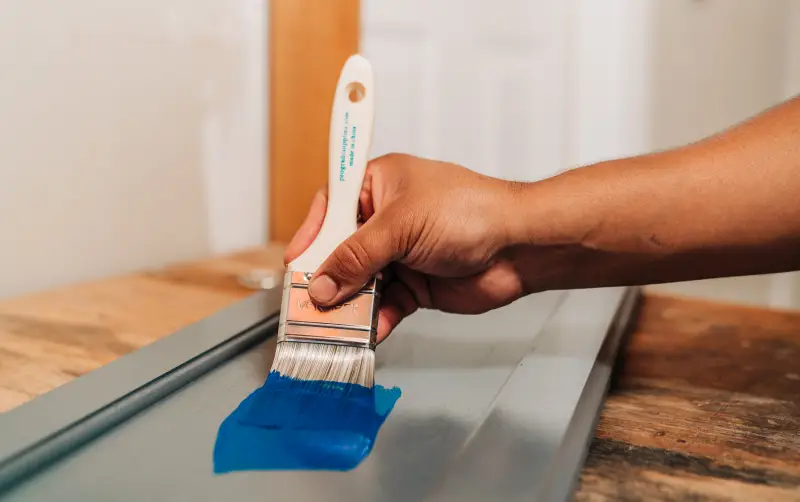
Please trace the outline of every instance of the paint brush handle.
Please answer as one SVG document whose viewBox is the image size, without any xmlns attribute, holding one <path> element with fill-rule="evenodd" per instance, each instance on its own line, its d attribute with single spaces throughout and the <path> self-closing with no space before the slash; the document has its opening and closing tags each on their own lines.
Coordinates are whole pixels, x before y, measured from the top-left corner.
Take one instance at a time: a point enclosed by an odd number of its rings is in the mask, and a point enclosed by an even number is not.
<svg viewBox="0 0 800 502">
<path fill-rule="evenodd" d="M 327 209 L 323 224 L 316 238 L 305 252 L 288 265 L 288 270 L 314 273 L 334 249 L 357 230 L 357 217 L 360 194 L 364 178 L 373 131 L 374 111 L 374 99 L 373 72 L 368 60 L 359 55 L 353 55 L 346 62 L 340 74 L 333 102 L 329 136 L 329 169 Z"/>
</svg>

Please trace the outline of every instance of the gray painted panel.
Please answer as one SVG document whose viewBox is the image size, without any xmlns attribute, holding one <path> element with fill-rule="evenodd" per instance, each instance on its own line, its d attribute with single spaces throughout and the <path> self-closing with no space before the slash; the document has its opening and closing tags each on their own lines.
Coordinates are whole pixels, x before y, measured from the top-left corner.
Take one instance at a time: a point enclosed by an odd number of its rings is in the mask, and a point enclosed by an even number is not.
<svg viewBox="0 0 800 502">
<path fill-rule="evenodd" d="M 45 438 L 51 438 L 77 426 L 78 430 L 72 430 L 52 443 L 64 442 L 68 445 L 88 433 L 83 423 L 94 421 L 89 427 L 95 428 L 121 414 L 133 412 L 130 402 L 120 403 L 120 398 L 137 393 L 144 386 L 170 373 L 175 374 L 186 363 L 212 350 L 237 335 L 277 314 L 280 307 L 280 295 L 275 292 L 263 292 L 254 295 L 220 312 L 108 364 L 5 414 L 0 414 L 0 488 L 20 470 L 18 457 L 40 446 Z M 151 392 L 161 393 L 192 373 L 175 377 L 158 387 L 139 392 L 136 398 L 140 400 L 157 399 L 161 397 L 142 395 Z M 52 444 L 46 449 L 51 450 L 59 445 Z M 253 333 L 249 338 L 255 338 L 259 333 Z M 196 373 L 198 368 L 188 368 Z M 218 353 L 216 358 L 227 355 Z M 14 461 L 13 468 L 8 465 Z"/>
<path fill-rule="evenodd" d="M 499 482 L 510 483 L 505 495 L 531 498 L 543 481 L 543 476 L 530 478 L 519 469 L 546 469 L 564 435 L 622 292 L 621 288 L 564 293 L 552 292 L 528 297 L 489 314 L 469 317 L 422 311 L 403 323 L 395 334 L 377 350 L 377 382 L 402 387 L 403 395 L 381 432 L 372 455 L 353 472 L 247 472 L 213 476 L 211 458 L 217 427 L 247 394 L 262 384 L 274 355 L 274 338 L 227 362 L 0 497 L 4 500 L 221 500 L 234 498 L 238 501 L 307 500 L 379 500 L 383 501 L 440 500 L 463 494 L 464 487 L 473 486 L 475 495 Z M 481 460 L 487 447 L 494 464 L 485 466 Z"/>
</svg>

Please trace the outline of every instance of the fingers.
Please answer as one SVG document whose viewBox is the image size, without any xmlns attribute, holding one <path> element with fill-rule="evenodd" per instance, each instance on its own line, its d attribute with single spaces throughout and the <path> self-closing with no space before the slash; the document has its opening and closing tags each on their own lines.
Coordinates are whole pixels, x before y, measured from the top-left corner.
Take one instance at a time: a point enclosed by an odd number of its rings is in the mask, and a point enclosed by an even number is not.
<svg viewBox="0 0 800 502">
<path fill-rule="evenodd" d="M 284 254 L 284 265 L 288 264 L 302 254 L 315 239 L 323 223 L 327 207 L 327 187 L 324 187 L 315 194 L 305 220 L 293 237 L 291 241 L 286 248 Z"/>
<path fill-rule="evenodd" d="M 525 294 L 525 288 L 522 279 L 512 263 L 504 262 L 499 262 L 492 267 L 485 271 L 478 274 L 466 277 L 440 279 L 431 284 L 428 297 L 436 297 L 435 308 L 442 311 L 463 314 L 479 314 L 505 305 L 519 298 Z"/>
<path fill-rule="evenodd" d="M 353 295 L 373 276 L 401 256 L 403 252 L 401 235 L 404 231 L 391 216 L 391 210 L 378 213 L 361 226 L 357 231 L 335 249 L 313 276 L 309 286 L 309 294 L 316 304 L 327 306 L 337 304 Z"/>
<path fill-rule="evenodd" d="M 377 335 L 377 343 L 381 343 L 385 339 L 386 339 L 402 320 L 412 314 L 420 307 L 417 302 L 414 296 L 402 282 L 392 282 L 384 293 L 381 300 L 381 305 L 378 318 Z"/>
<path fill-rule="evenodd" d="M 361 218 L 361 221 L 366 221 L 374 215 L 375 211 L 374 203 L 372 195 L 372 184 L 374 168 L 370 167 L 374 164 L 370 164 L 367 169 L 361 191 L 359 197 L 359 210 Z"/>
<path fill-rule="evenodd" d="M 409 229 L 398 228 L 398 221 L 392 221 L 391 211 L 387 211 L 391 198 L 385 194 L 396 194 L 398 177 L 380 174 L 386 172 L 397 172 L 396 166 L 402 165 L 402 157 L 391 155 L 372 160 L 368 165 L 359 198 L 359 216 L 358 229 L 353 236 L 340 245 L 317 271 L 312 279 L 309 292 L 314 302 L 322 306 L 328 306 L 338 303 L 352 295 L 372 277 L 401 255 L 401 240 L 396 237 L 404 232 L 408 233 Z M 308 216 L 285 251 L 286 262 L 296 259 L 313 241 L 320 230 L 325 216 L 327 203 L 326 190 L 316 196 Z"/>
</svg>

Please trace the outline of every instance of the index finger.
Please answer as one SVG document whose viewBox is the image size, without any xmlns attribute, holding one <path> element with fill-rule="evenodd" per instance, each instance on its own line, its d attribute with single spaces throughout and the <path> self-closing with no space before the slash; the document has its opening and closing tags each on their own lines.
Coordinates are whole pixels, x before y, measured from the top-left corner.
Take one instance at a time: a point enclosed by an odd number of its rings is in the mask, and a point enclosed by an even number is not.
<svg viewBox="0 0 800 502">
<path fill-rule="evenodd" d="M 305 251 L 315 239 L 320 230 L 324 220 L 327 208 L 327 187 L 322 187 L 315 195 L 310 206 L 309 211 L 304 221 L 287 246 L 284 253 L 284 264 L 287 265 Z"/>
</svg>

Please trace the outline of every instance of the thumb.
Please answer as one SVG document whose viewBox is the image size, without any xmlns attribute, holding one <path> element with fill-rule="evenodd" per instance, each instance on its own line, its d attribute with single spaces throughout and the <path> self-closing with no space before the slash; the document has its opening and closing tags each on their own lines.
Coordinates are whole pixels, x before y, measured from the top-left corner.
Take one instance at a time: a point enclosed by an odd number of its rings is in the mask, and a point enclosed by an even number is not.
<svg viewBox="0 0 800 502">
<path fill-rule="evenodd" d="M 335 305 L 355 294 L 375 275 L 392 262 L 402 256 L 405 251 L 401 246 L 404 229 L 395 221 L 389 221 L 386 215 L 392 211 L 384 211 L 373 216 L 352 235 L 337 247 L 315 273 L 309 285 L 309 293 L 313 301 L 322 306 Z"/>
</svg>

